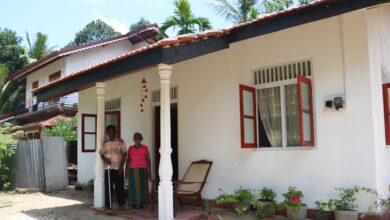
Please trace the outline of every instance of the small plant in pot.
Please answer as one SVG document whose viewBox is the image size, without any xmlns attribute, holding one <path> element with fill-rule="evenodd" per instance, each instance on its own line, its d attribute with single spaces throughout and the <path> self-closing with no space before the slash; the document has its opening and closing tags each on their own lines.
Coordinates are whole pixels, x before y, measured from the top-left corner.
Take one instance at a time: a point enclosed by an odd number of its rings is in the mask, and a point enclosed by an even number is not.
<svg viewBox="0 0 390 220">
<path fill-rule="evenodd" d="M 340 198 L 339 199 L 335 199 L 334 198 L 333 203 L 335 207 L 335 219 L 338 220 L 357 220 L 359 215 L 358 211 L 357 210 L 358 206 L 356 203 L 356 199 L 355 195 L 359 192 L 360 188 L 361 187 L 355 186 L 354 187 L 348 188 L 336 188 L 336 190 L 340 191 L 340 195 L 339 193 Z"/>
<path fill-rule="evenodd" d="M 328 201 L 323 200 L 321 201 L 316 201 L 315 203 L 317 207 L 316 216 L 315 220 L 327 220 L 329 219 L 330 211 L 332 210 L 333 202 L 332 200 L 328 200 Z"/>
<path fill-rule="evenodd" d="M 256 215 L 257 216 L 261 218 L 269 218 L 273 217 L 275 212 L 278 208 L 278 205 L 275 199 L 277 195 L 272 189 L 265 187 L 263 187 L 259 192 L 259 199 L 253 203 L 253 206 L 257 208 Z"/>
<path fill-rule="evenodd" d="M 287 192 L 283 194 L 284 199 L 283 204 L 283 205 L 286 209 L 288 219 L 293 220 L 302 220 L 306 218 L 307 212 L 307 207 L 306 205 L 302 203 L 303 193 L 293 186 L 290 186 Z"/>
<path fill-rule="evenodd" d="M 216 199 L 216 204 L 232 203 L 234 211 L 239 214 L 245 214 L 249 212 L 250 206 L 253 202 L 255 197 L 254 193 L 252 189 L 244 189 L 240 188 L 240 189 L 235 190 L 234 194 L 228 194 L 224 192 L 220 189 L 221 193 Z"/>
</svg>

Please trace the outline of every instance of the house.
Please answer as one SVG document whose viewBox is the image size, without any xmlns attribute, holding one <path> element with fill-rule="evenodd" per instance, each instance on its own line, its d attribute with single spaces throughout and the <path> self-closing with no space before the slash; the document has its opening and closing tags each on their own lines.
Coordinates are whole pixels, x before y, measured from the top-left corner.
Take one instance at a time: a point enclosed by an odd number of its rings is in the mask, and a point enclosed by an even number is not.
<svg viewBox="0 0 390 220">
<path fill-rule="evenodd" d="M 38 102 L 34 100 L 31 91 L 36 88 L 80 70 L 108 59 L 150 44 L 156 42 L 157 28 L 157 24 L 151 24 L 133 30 L 123 35 L 60 50 L 52 53 L 33 63 L 26 66 L 9 77 L 10 80 L 24 84 L 26 88 L 26 97 L 24 105 L 20 107 L 17 111 L 0 116 L 0 121 L 11 121 L 19 125 L 24 132 L 27 139 L 39 139 L 41 136 L 41 127 L 47 120 L 51 121 L 60 119 L 59 115 L 73 116 L 77 113 L 78 105 L 78 93 L 74 93 L 51 100 L 47 102 Z"/>
<path fill-rule="evenodd" d="M 79 181 L 83 182 L 95 177 L 95 206 L 102 207 L 102 162 L 97 153 L 104 139 L 105 101 L 120 102 L 107 110 L 113 112 L 121 137 L 128 145 L 132 144 L 132 134 L 138 131 L 144 134 L 144 143 L 150 147 L 155 177 L 160 164 L 159 219 L 172 219 L 172 196 L 171 175 L 181 176 L 192 161 L 203 159 L 212 160 L 213 164 L 204 191 L 205 198 L 216 198 L 219 187 L 229 192 L 238 187 L 258 188 L 264 186 L 269 186 L 276 190 L 279 196 L 291 185 L 296 186 L 303 191 L 305 203 L 313 208 L 315 200 L 331 198 L 337 195 L 333 188 L 360 185 L 377 190 L 381 195 L 386 196 L 390 179 L 390 135 L 388 91 L 390 81 L 390 30 L 387 26 L 390 19 L 390 5 L 388 0 L 317 0 L 310 4 L 273 14 L 223 30 L 184 35 L 161 41 L 76 72 L 37 88 L 33 91 L 39 101 L 47 101 L 77 91 L 79 95 L 78 155 Z M 160 154 L 165 160 L 158 161 Z"/>
</svg>

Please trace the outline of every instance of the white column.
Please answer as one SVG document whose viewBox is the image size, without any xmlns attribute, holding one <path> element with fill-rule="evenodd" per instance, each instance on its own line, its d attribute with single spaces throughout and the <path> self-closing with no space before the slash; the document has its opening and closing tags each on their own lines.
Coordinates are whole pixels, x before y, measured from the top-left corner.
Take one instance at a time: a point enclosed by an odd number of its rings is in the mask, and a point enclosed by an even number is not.
<svg viewBox="0 0 390 220">
<path fill-rule="evenodd" d="M 159 220 L 170 220 L 174 219 L 173 212 L 173 190 L 172 181 L 171 181 L 173 172 L 171 158 L 172 149 L 171 146 L 171 132 L 170 105 L 170 78 L 172 74 L 172 66 L 164 64 L 159 64 L 158 69 L 160 77 L 161 87 L 161 119 L 160 123 L 161 129 L 161 145 L 159 150 L 160 154 L 159 175 L 160 179 L 158 191 L 158 196 Z"/>
<path fill-rule="evenodd" d="M 102 146 L 104 141 L 105 129 L 104 127 L 105 123 L 105 101 L 106 87 L 106 83 L 102 82 L 96 82 L 97 105 L 97 109 L 96 136 L 96 141 L 95 164 L 95 170 L 94 193 L 94 207 L 99 208 L 104 207 L 104 169 L 103 162 L 100 156 L 99 152 Z"/>
</svg>

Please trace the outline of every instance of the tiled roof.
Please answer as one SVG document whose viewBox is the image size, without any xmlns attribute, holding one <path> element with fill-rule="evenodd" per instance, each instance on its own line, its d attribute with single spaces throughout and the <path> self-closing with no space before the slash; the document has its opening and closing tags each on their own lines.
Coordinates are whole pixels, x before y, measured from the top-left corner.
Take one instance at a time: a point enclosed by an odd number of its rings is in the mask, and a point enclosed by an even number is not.
<svg viewBox="0 0 390 220">
<path fill-rule="evenodd" d="M 60 115 L 55 116 L 46 120 L 35 122 L 30 123 L 22 125 L 17 129 L 15 130 L 22 130 L 26 131 L 39 129 L 42 126 L 49 128 L 55 125 L 56 122 L 60 120 L 70 120 L 74 117 L 70 116 L 68 116 L 64 114 L 60 114 Z"/>
<path fill-rule="evenodd" d="M 27 65 L 17 72 L 11 75 L 9 78 L 11 81 L 21 76 L 31 72 L 36 69 L 56 60 L 62 57 L 67 56 L 71 54 L 87 50 L 97 47 L 128 39 L 132 39 L 132 41 L 137 42 L 139 41 L 140 35 L 144 35 L 148 38 L 152 35 L 157 35 L 157 31 L 158 25 L 156 24 L 150 24 L 133 30 L 124 35 L 122 35 L 105 39 L 85 44 L 69 48 L 64 49 L 59 51 L 56 51 L 50 54 L 31 64 Z"/>
<path fill-rule="evenodd" d="M 111 59 L 105 61 L 68 75 L 44 85 L 40 86 L 32 91 L 35 92 L 50 87 L 68 79 L 81 74 L 116 61 L 155 48 L 159 47 L 166 48 L 192 42 L 197 41 L 205 40 L 211 37 L 217 37 L 223 35 L 228 35 L 232 31 L 239 28 L 258 22 L 264 21 L 278 16 L 288 14 L 294 12 L 317 5 L 322 3 L 334 1 L 336 0 L 317 0 L 308 4 L 299 6 L 279 12 L 270 14 L 244 23 L 237 24 L 231 27 L 226 29 L 216 30 L 212 30 L 201 32 L 181 35 L 174 37 L 164 39 L 154 44 L 149 45 L 145 47 L 132 51 Z"/>
</svg>

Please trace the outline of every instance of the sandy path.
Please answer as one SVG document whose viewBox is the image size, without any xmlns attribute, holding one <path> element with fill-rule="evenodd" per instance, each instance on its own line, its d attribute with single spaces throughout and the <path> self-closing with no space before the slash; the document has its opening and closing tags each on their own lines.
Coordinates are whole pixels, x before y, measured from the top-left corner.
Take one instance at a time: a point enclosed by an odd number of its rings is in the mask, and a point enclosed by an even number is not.
<svg viewBox="0 0 390 220">
<path fill-rule="evenodd" d="M 106 216 L 106 215 L 95 213 L 88 208 L 92 206 L 92 193 L 85 190 L 83 191 L 75 191 L 72 189 L 57 193 L 44 193 L 22 194 L 10 195 L 0 194 L 0 200 L 8 200 L 12 202 L 12 206 L 0 208 L 0 219 L 5 220 L 29 220 L 33 219 L 46 220 L 66 220 L 93 219 L 93 220 L 110 219 L 116 220 L 122 218 Z"/>
</svg>

